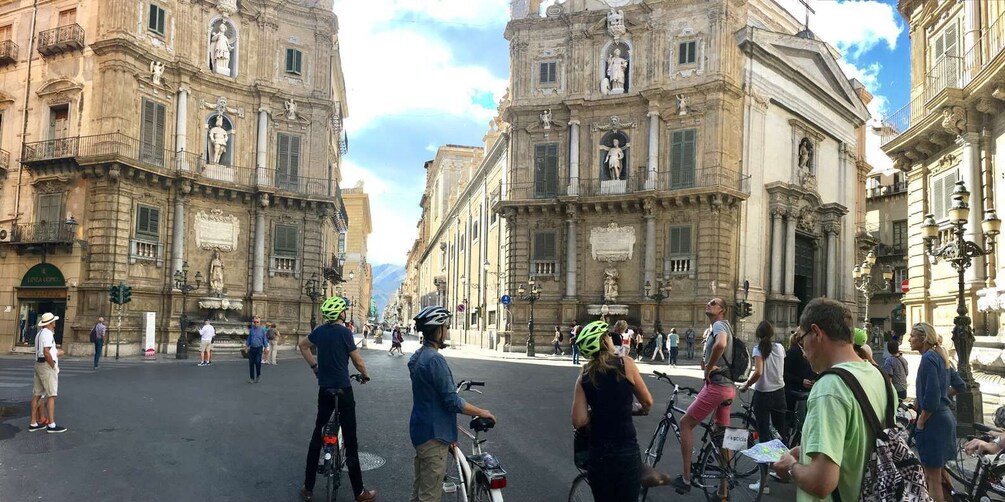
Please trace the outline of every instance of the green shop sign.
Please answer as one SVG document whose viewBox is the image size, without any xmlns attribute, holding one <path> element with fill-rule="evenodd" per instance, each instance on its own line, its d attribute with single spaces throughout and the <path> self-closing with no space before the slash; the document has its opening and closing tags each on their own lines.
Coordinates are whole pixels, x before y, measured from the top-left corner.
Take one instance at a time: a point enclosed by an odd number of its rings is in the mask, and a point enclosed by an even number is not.
<svg viewBox="0 0 1005 502">
<path fill-rule="evenodd" d="M 57 267 L 48 263 L 40 263 L 28 270 L 23 277 L 19 288 L 62 288 L 66 287 L 64 276 Z"/>
</svg>

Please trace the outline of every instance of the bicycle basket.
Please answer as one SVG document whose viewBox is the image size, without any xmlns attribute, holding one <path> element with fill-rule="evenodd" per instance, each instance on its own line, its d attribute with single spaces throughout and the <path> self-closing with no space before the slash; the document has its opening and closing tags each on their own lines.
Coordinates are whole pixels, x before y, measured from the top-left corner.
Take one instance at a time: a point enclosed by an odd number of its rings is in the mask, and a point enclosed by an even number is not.
<svg viewBox="0 0 1005 502">
<path fill-rule="evenodd" d="M 574 462 L 577 468 L 585 470 L 589 459 L 589 435 L 590 437 L 589 426 L 574 430 Z"/>
</svg>

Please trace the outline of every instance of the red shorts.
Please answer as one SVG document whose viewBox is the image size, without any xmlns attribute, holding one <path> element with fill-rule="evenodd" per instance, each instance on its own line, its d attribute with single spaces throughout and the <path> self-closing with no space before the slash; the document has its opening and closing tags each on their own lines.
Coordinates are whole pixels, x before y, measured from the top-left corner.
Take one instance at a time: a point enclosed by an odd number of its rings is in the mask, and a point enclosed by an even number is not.
<svg viewBox="0 0 1005 502">
<path fill-rule="evenodd" d="M 726 400 L 735 398 L 736 386 L 706 383 L 700 391 L 695 400 L 687 409 L 687 415 L 697 422 L 703 421 L 711 414 L 715 412 L 714 420 L 717 425 L 728 426 L 730 422 L 730 418 L 731 406 L 719 406 Z"/>
</svg>

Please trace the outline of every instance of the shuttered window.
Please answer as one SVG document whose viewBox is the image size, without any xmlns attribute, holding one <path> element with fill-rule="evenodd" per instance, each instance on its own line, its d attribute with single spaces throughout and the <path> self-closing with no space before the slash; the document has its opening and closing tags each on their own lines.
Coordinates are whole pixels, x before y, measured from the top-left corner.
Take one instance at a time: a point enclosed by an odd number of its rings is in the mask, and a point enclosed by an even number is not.
<svg viewBox="0 0 1005 502">
<path fill-rule="evenodd" d="M 954 169 L 933 179 L 931 189 L 929 200 L 931 205 L 930 210 L 936 220 L 941 220 L 947 218 L 949 209 L 952 207 L 952 194 L 955 184 L 958 179 L 958 170 Z"/>
<path fill-rule="evenodd" d="M 686 129 L 673 132 L 671 136 L 671 160 L 670 165 L 671 189 L 688 188 L 693 187 L 695 179 L 696 135 L 696 129 Z"/>
<path fill-rule="evenodd" d="M 286 73 L 298 75 L 302 75 L 302 52 L 296 49 L 288 48 L 286 49 L 285 68 Z"/>
<path fill-rule="evenodd" d="M 558 196 L 558 143 L 543 144 L 535 145 L 534 168 L 535 197 L 541 198 Z"/>
<path fill-rule="evenodd" d="M 537 261 L 557 260 L 556 237 L 555 232 L 539 232 L 534 234 L 534 242 L 533 259 Z"/>
<path fill-rule="evenodd" d="M 540 83 L 544 84 L 549 83 L 557 83 L 557 62 L 545 62 L 540 64 L 539 77 L 540 75 Z"/>
<path fill-rule="evenodd" d="M 156 240 L 159 238 L 159 208 L 141 205 L 137 205 L 135 236 Z"/>
<path fill-rule="evenodd" d="M 165 105 L 143 98 L 142 105 L 141 130 L 140 134 L 141 142 L 141 160 L 147 162 L 162 166 L 164 165 L 166 109 Z"/>
<path fill-rule="evenodd" d="M 692 226 L 676 226 L 670 228 L 669 237 L 669 255 L 692 255 Z"/>
<path fill-rule="evenodd" d="M 277 143 L 276 182 L 278 188 L 288 190 L 297 190 L 299 183 L 299 167 L 301 155 L 301 137 L 297 135 L 279 133 L 277 137 Z"/>
<path fill-rule="evenodd" d="M 60 223 L 64 222 L 62 212 L 63 194 L 39 194 L 37 197 L 38 210 L 36 222 L 41 223 Z"/>
<path fill-rule="evenodd" d="M 150 3 L 149 10 L 148 29 L 162 36 L 165 34 L 165 10 L 156 4 Z"/>
<path fill-rule="evenodd" d="M 696 48 L 697 44 L 694 40 L 680 43 L 678 47 L 678 64 L 681 65 L 694 64 L 696 61 Z"/>
<path fill-rule="evenodd" d="M 298 231 L 298 227 L 291 225 L 276 225 L 274 239 L 274 254 L 284 256 L 297 256 Z"/>
</svg>

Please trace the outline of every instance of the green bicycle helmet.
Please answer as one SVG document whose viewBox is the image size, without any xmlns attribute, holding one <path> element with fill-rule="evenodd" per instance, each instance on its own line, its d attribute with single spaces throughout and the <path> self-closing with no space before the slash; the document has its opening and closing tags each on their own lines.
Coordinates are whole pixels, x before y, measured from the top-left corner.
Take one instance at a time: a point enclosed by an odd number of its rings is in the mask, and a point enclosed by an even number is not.
<svg viewBox="0 0 1005 502">
<path fill-rule="evenodd" d="M 603 346 L 603 336 L 608 332 L 609 328 L 608 323 L 602 320 L 598 320 L 592 322 L 587 325 L 577 334 L 576 343 L 581 353 L 585 357 L 593 357 L 599 352 Z"/>
<path fill-rule="evenodd" d="M 854 333 L 853 344 L 859 346 L 866 345 L 868 338 L 866 331 L 862 328 L 855 328 Z"/>
<path fill-rule="evenodd" d="M 322 304 L 320 308 L 321 315 L 327 320 L 332 321 L 338 320 L 340 315 L 347 309 L 347 302 L 342 296 L 333 296 L 326 299 Z"/>
</svg>

